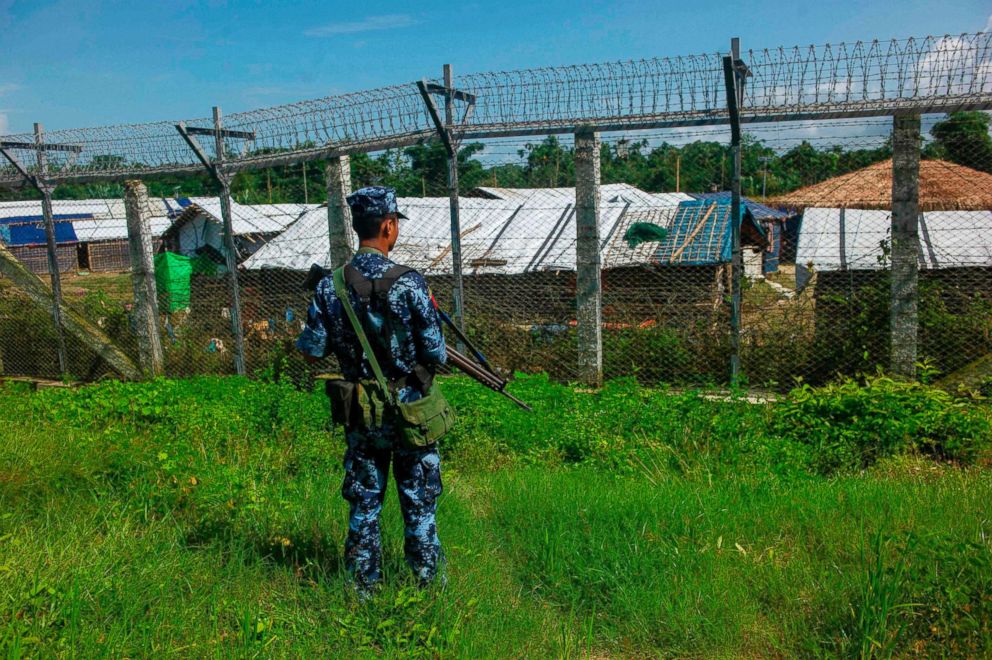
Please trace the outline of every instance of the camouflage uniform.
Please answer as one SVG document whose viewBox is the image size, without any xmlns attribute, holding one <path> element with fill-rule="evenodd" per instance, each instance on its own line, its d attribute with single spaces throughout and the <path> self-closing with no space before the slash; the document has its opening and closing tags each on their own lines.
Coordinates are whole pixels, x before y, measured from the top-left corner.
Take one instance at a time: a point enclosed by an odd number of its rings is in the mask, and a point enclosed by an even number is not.
<svg viewBox="0 0 992 660">
<path fill-rule="evenodd" d="M 385 494 L 391 461 L 405 525 L 405 558 L 417 578 L 425 586 L 434 579 L 443 561 L 435 520 L 437 498 L 442 492 L 439 455 L 436 447 L 412 449 L 401 448 L 390 426 L 346 430 L 347 448 L 344 459 L 345 477 L 341 493 L 350 505 L 349 529 L 345 547 L 345 563 L 359 590 L 367 593 L 381 578 L 381 544 L 379 518 Z M 367 307 L 353 290 L 349 290 L 351 303 L 360 319 L 364 314 L 365 328 L 388 342 L 390 363 L 380 365 L 390 381 L 410 373 L 416 364 L 430 366 L 444 363 L 446 356 L 445 342 L 425 279 L 413 270 L 398 278 L 388 293 L 391 336 L 386 337 L 386 311 L 374 296 Z M 371 380 L 374 375 L 328 275 L 318 283 L 309 311 L 306 326 L 296 345 L 303 353 L 320 358 L 334 353 L 346 380 Z M 388 188 L 365 188 L 348 197 L 353 212 L 396 212 L 395 193 Z M 350 263 L 369 279 L 379 279 L 395 264 L 373 248 L 361 248 Z M 422 395 L 415 387 L 403 387 L 398 393 L 400 401 L 414 401 Z"/>
</svg>

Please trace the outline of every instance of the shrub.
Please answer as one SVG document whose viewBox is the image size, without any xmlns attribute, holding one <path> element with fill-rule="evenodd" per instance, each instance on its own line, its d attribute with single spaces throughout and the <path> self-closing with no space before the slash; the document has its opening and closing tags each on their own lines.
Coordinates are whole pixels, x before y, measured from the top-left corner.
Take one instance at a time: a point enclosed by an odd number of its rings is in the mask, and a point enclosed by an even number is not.
<svg viewBox="0 0 992 660">
<path fill-rule="evenodd" d="M 968 463 L 972 461 L 992 433 L 992 425 L 981 412 L 940 389 L 917 383 L 897 381 L 883 376 L 874 376 L 861 383 L 850 378 L 817 388 L 804 385 L 792 391 L 787 400 L 775 409 L 773 430 L 782 437 L 811 447 L 814 467 L 822 473 L 869 467 L 882 457 L 914 451 L 936 458 Z"/>
</svg>

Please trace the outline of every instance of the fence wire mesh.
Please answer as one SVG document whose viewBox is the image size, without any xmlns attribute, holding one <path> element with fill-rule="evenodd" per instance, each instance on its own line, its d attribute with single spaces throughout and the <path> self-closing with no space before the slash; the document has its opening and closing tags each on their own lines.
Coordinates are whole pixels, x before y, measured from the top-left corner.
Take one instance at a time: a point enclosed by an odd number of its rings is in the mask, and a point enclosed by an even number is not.
<svg viewBox="0 0 992 660">
<path fill-rule="evenodd" d="M 136 364 L 141 353 L 123 176 L 141 176 L 148 189 L 147 216 L 154 259 L 165 375 L 235 374 L 241 356 L 247 375 L 286 371 L 300 381 L 315 373 L 291 348 L 304 323 L 310 295 L 302 285 L 311 263 L 329 267 L 335 230 L 352 250 L 358 245 L 341 202 L 341 194 L 370 184 L 396 187 L 405 215 L 392 259 L 422 271 L 443 308 L 455 308 L 455 254 L 461 250 L 465 331 L 506 371 L 546 372 L 563 381 L 580 379 L 579 207 L 576 140 L 570 131 L 589 120 L 600 129 L 597 239 L 601 284 L 602 375 L 687 385 L 727 383 L 733 346 L 731 317 L 733 149 L 726 122 L 726 97 L 718 55 L 456 77 L 454 87 L 476 98 L 471 112 L 457 101 L 459 244 L 453 240 L 447 155 L 416 86 L 402 86 L 227 116 L 223 129 L 252 136 L 222 139 L 231 215 L 226 221 L 221 187 L 170 123 L 50 132 L 45 142 L 82 148 L 48 152 L 48 179 L 54 181 L 53 224 L 64 302 Z M 893 213 L 893 118 L 850 116 L 911 108 L 922 113 L 916 242 L 913 352 L 928 374 L 949 374 L 983 359 L 992 348 L 992 143 L 987 112 L 966 109 L 992 105 L 990 37 L 979 35 L 748 52 L 742 167 L 740 362 L 747 383 L 778 388 L 891 366 L 894 336 Z M 8 275 L 0 276 L 0 369 L 5 375 L 94 379 L 114 373 L 94 342 L 68 332 L 64 375 L 50 302 L 34 300 Z M 15 262 L 49 282 L 45 224 L 39 193 L 24 184 L 0 196 L 0 239 Z M 8 136 L 3 142 L 31 164 L 30 136 Z M 213 137 L 201 139 L 207 159 L 218 161 Z M 21 183 L 14 167 L 3 167 L 0 180 Z M 181 122 L 187 128 L 211 130 L 210 119 Z M 335 371 L 332 360 L 315 371 Z"/>
</svg>

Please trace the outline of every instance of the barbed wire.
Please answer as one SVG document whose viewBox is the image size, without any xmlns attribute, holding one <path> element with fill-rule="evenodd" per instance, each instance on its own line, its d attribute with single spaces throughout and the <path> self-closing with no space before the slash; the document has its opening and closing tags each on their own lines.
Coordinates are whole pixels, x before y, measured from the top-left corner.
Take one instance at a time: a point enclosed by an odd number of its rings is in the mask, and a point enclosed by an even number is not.
<svg viewBox="0 0 992 660">
<path fill-rule="evenodd" d="M 992 108 L 992 33 L 751 50 L 744 59 L 750 71 L 741 118 L 744 123 L 880 115 L 901 111 L 944 112 L 965 108 Z M 721 54 L 702 55 L 464 75 L 455 78 L 453 87 L 476 97 L 472 112 L 467 114 L 464 100 L 456 103 L 459 116 L 466 117 L 454 132 L 465 140 L 570 132 L 580 125 L 591 125 L 605 131 L 720 124 L 727 118 Z M 406 84 L 232 114 L 223 119 L 225 129 L 254 133 L 252 141 L 225 141 L 225 162 L 233 170 L 319 159 L 329 155 L 373 151 L 423 142 L 435 137 L 435 128 L 416 84 Z M 48 178 L 54 182 L 119 179 L 130 176 L 198 171 L 202 167 L 175 127 L 179 122 L 197 128 L 212 128 L 209 118 L 47 132 L 46 143 L 77 146 L 79 151 L 50 151 Z M 19 185 L 19 172 L 5 163 L 0 168 L 0 185 Z M 36 171 L 32 152 L 11 147 L 31 171 Z M 31 134 L 5 136 L 5 143 L 33 143 Z M 204 152 L 216 159 L 211 140 L 203 140 Z"/>
</svg>

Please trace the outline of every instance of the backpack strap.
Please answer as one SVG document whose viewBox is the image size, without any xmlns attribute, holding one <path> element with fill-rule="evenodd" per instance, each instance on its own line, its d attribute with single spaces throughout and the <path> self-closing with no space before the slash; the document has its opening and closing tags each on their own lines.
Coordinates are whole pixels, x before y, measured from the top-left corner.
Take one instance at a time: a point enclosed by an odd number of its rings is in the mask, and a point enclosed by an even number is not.
<svg viewBox="0 0 992 660">
<path fill-rule="evenodd" d="M 402 265 L 394 265 L 387 270 L 381 278 L 375 279 L 368 278 L 352 265 L 348 264 L 336 270 L 334 275 L 335 291 L 342 302 L 365 352 L 381 386 L 385 378 L 377 363 L 363 325 L 356 315 L 348 297 L 346 288 L 338 290 L 338 274 L 340 270 L 342 283 L 352 288 L 366 306 L 376 297 L 384 304 L 384 315 L 387 327 L 392 335 L 392 315 L 388 306 L 387 296 L 392 286 L 399 278 L 415 269 Z M 397 389 L 419 383 L 421 391 L 425 393 L 430 389 L 435 373 L 430 369 L 418 363 L 414 365 L 413 372 L 390 383 Z M 373 333 L 379 347 L 388 353 L 388 345 L 378 334 Z"/>
<path fill-rule="evenodd" d="M 374 373 L 376 379 L 385 396 L 389 398 L 391 404 L 395 404 L 395 400 L 366 334 L 363 327 L 356 314 L 349 297 L 345 281 L 344 268 L 334 270 L 333 279 L 335 293 L 341 301 L 345 311 Z"/>
<path fill-rule="evenodd" d="M 401 265 L 394 265 L 385 272 L 381 278 L 373 279 L 367 277 L 351 264 L 346 264 L 344 268 L 344 280 L 366 304 L 374 297 L 384 300 L 392 286 L 400 277 L 415 269 Z"/>
<path fill-rule="evenodd" d="M 344 280 L 364 302 L 368 303 L 373 291 L 373 281 L 367 278 L 356 268 L 349 263 L 343 267 L 343 272 Z"/>
</svg>

